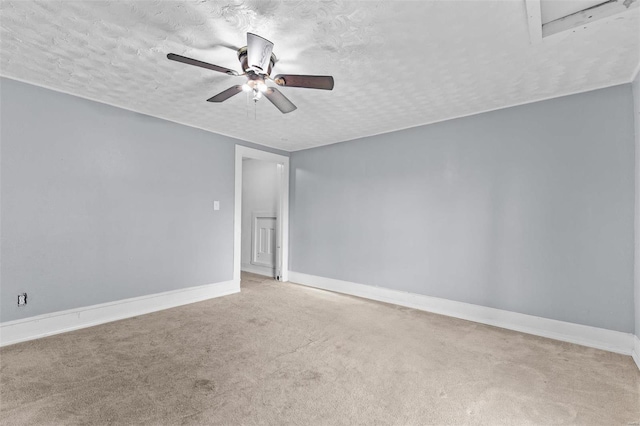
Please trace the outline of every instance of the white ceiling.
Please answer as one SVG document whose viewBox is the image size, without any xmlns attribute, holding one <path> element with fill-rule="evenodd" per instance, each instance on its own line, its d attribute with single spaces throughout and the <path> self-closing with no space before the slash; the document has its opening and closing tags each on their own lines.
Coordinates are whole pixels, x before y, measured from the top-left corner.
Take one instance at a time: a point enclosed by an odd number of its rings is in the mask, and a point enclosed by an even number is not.
<svg viewBox="0 0 640 426">
<path fill-rule="evenodd" d="M 3 0 L 0 4 L 0 74 L 13 78 L 260 144 L 292 151 L 401 129 L 548 98 L 629 82 L 640 58 L 640 19 L 637 10 L 589 24 L 588 30 L 555 35 L 537 44 L 530 44 L 524 0 L 502 1 L 194 1 L 185 2 L 153 1 L 15 2 Z M 274 69 L 274 73 L 329 74 L 335 77 L 334 91 L 287 88 L 280 89 L 299 109 L 285 116 L 266 100 L 248 106 L 244 93 L 220 104 L 207 103 L 206 99 L 243 79 L 167 60 L 165 54 L 172 52 L 239 70 L 235 52 L 220 45 L 244 46 L 247 31 L 255 32 L 275 43 L 274 52 L 280 60 Z"/>
</svg>

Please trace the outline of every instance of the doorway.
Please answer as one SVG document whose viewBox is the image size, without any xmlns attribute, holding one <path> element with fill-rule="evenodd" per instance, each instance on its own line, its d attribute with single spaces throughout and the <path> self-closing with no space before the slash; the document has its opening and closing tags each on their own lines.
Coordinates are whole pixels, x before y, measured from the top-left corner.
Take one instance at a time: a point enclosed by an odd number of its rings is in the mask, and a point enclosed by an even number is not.
<svg viewBox="0 0 640 426">
<path fill-rule="evenodd" d="M 278 155 L 242 146 L 236 144 L 235 181 L 234 242 L 234 281 L 240 282 L 241 270 L 272 277 L 279 281 L 288 281 L 288 226 L 289 184 L 289 157 Z"/>
</svg>

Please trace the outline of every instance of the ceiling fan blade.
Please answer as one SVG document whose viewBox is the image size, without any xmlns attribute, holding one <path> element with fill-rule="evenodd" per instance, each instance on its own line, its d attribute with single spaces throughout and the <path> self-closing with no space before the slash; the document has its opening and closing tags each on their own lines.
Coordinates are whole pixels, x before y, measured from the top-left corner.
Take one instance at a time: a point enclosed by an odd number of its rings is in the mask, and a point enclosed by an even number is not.
<svg viewBox="0 0 640 426">
<path fill-rule="evenodd" d="M 253 33 L 247 33 L 247 61 L 249 66 L 258 68 L 266 73 L 269 68 L 270 60 L 274 44 L 268 40 Z"/>
<path fill-rule="evenodd" d="M 273 78 L 276 83 L 281 86 L 293 87 L 308 88 L 328 90 L 332 90 L 334 86 L 334 80 L 332 76 L 297 75 L 278 75 Z"/>
<path fill-rule="evenodd" d="M 264 96 L 280 110 L 280 111 L 285 114 L 293 111 L 298 108 L 276 88 L 269 87 L 264 93 Z"/>
<path fill-rule="evenodd" d="M 175 61 L 180 62 L 191 65 L 197 66 L 230 75 L 238 76 L 240 74 L 233 70 L 223 67 L 211 64 L 194 59 L 171 53 L 170 52 L 167 56 L 168 59 Z"/>
<path fill-rule="evenodd" d="M 209 102 L 222 102 L 239 93 L 243 90 L 241 85 L 235 85 L 212 97 L 206 100 Z"/>
</svg>

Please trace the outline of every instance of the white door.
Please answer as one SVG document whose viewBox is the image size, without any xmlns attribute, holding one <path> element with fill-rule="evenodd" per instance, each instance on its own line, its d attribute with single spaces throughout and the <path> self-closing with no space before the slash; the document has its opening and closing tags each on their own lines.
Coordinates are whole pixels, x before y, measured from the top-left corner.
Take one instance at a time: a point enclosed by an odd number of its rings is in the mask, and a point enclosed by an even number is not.
<svg viewBox="0 0 640 426">
<path fill-rule="evenodd" d="M 252 245 L 252 254 L 251 263 L 258 266 L 262 266 L 271 268 L 275 268 L 276 254 L 276 225 L 277 219 L 275 213 L 253 213 Z"/>
</svg>

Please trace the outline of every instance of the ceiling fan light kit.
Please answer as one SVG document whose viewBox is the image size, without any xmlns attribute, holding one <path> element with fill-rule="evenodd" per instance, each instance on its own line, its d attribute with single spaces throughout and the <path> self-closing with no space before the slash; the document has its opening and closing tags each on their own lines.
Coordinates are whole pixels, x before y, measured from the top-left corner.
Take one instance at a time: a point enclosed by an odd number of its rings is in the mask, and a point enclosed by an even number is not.
<svg viewBox="0 0 640 426">
<path fill-rule="evenodd" d="M 253 33 L 247 33 L 247 45 L 237 50 L 237 54 L 243 73 L 233 70 L 172 53 L 167 54 L 167 59 L 220 72 L 232 76 L 245 76 L 247 80 L 246 84 L 233 86 L 206 100 L 217 103 L 222 102 L 241 92 L 253 92 L 253 99 L 255 103 L 264 96 L 283 113 L 293 112 L 297 107 L 283 94 L 277 88 L 266 85 L 268 80 L 279 86 L 331 90 L 334 86 L 333 76 L 301 75 L 279 74 L 272 78 L 271 73 L 277 59 L 273 51 L 274 44 L 268 40 Z"/>
</svg>

